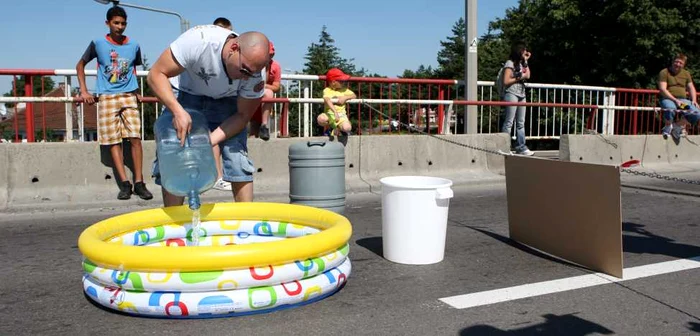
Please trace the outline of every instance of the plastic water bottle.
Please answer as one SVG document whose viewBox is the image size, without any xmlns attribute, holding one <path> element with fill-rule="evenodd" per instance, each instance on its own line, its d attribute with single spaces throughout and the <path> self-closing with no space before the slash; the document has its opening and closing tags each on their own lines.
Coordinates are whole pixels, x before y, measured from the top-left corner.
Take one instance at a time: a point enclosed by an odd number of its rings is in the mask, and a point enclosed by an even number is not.
<svg viewBox="0 0 700 336">
<path fill-rule="evenodd" d="M 216 181 L 217 173 L 206 118 L 200 113 L 190 113 L 192 120 L 191 132 L 186 137 L 185 145 L 181 146 L 180 141 L 177 137 L 177 132 L 173 125 L 173 114 L 168 111 L 158 118 L 155 124 L 155 132 L 162 187 L 172 194 L 178 196 L 187 196 L 190 209 L 194 210 L 199 209 L 201 204 L 199 194 L 211 188 Z"/>
</svg>

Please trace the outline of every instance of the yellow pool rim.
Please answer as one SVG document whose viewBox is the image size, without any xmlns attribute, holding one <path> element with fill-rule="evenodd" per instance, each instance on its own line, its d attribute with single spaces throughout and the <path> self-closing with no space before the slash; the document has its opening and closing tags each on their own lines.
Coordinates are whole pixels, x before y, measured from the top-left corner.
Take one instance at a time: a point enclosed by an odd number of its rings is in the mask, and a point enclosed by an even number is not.
<svg viewBox="0 0 700 336">
<path fill-rule="evenodd" d="M 347 243 L 352 233 L 352 228 L 348 219 L 343 216 L 327 210 L 300 205 L 273 203 L 249 202 L 251 203 L 222 203 L 201 205 L 201 221 L 216 220 L 252 220 L 284 222 L 317 228 L 322 231 L 316 234 L 270 242 L 241 245 L 194 247 L 156 247 L 130 246 L 105 242 L 115 236 L 128 232 L 161 225 L 177 223 L 187 223 L 191 221 L 192 212 L 186 205 L 180 206 L 139 211 L 113 217 L 94 224 L 83 231 L 78 240 L 78 245 L 83 256 L 99 266 L 127 271 L 156 272 L 183 272 L 224 270 L 283 264 L 320 256 L 332 252 Z"/>
</svg>

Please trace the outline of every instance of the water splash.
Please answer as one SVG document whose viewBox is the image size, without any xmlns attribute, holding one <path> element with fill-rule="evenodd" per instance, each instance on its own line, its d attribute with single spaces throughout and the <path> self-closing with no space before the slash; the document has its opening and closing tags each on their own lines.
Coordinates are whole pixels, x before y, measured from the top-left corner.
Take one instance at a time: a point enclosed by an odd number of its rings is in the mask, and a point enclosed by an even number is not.
<svg viewBox="0 0 700 336">
<path fill-rule="evenodd" d="M 197 209 L 193 209 L 192 214 L 192 232 L 191 237 L 192 245 L 195 246 L 199 246 L 201 228 L 200 211 L 198 207 Z"/>
</svg>

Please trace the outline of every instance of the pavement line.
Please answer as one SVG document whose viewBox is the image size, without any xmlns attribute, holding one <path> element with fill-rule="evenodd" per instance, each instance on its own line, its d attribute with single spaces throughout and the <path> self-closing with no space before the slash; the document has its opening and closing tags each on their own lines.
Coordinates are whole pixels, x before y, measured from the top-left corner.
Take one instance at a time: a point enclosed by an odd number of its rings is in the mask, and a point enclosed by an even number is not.
<svg viewBox="0 0 700 336">
<path fill-rule="evenodd" d="M 560 279 L 522 285 L 517 286 L 448 297 L 439 299 L 441 301 L 457 309 L 463 309 L 526 298 L 584 288 L 595 286 L 626 281 L 692 269 L 700 268 L 700 256 L 670 261 L 623 269 L 623 279 L 614 277 L 601 273 L 597 273 Z"/>
</svg>

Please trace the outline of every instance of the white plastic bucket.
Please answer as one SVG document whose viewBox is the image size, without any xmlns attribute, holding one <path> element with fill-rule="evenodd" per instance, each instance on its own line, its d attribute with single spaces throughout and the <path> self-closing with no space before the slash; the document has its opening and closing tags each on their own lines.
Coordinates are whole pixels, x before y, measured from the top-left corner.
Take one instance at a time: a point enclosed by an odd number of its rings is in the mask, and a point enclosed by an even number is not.
<svg viewBox="0 0 700 336">
<path fill-rule="evenodd" d="M 383 253 L 385 258 L 396 263 L 417 265 L 438 263 L 444 259 L 444 255 L 449 204 L 449 199 L 453 197 L 452 181 L 442 178 L 423 176 L 395 176 L 381 178 L 382 190 L 382 215 Z"/>
</svg>

